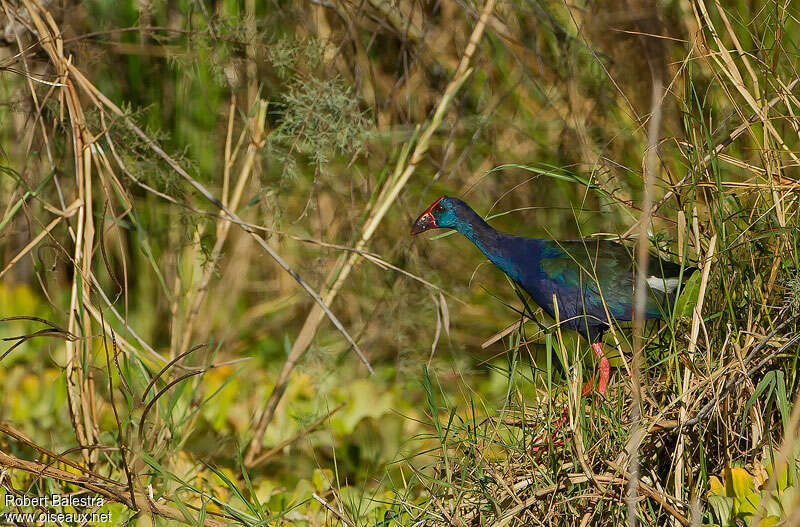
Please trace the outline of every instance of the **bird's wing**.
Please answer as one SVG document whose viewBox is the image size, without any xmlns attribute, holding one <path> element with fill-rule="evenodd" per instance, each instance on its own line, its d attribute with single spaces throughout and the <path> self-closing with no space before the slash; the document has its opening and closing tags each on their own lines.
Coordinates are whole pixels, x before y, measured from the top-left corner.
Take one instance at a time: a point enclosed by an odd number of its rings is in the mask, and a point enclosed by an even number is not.
<svg viewBox="0 0 800 527">
<path fill-rule="evenodd" d="M 634 290 L 634 258 L 631 249 L 616 242 L 588 239 L 582 240 L 549 242 L 543 251 L 540 267 L 546 276 L 560 287 L 580 292 L 587 311 L 595 309 L 602 310 L 604 301 L 613 316 L 624 321 L 632 317 Z M 679 285 L 681 266 L 654 256 L 650 262 L 647 283 L 650 290 L 645 310 L 648 317 L 660 317 L 665 308 L 665 300 L 672 297 Z M 684 278 L 691 274 L 684 271 Z"/>
<path fill-rule="evenodd" d="M 599 316 L 604 312 L 603 301 L 614 316 L 624 318 L 631 302 L 633 288 L 632 275 L 632 261 L 627 252 L 615 249 L 610 251 L 596 240 L 551 241 L 543 252 L 540 267 L 549 280 L 553 281 L 561 290 L 568 291 L 572 290 L 581 297 L 587 312 L 597 311 Z"/>
</svg>

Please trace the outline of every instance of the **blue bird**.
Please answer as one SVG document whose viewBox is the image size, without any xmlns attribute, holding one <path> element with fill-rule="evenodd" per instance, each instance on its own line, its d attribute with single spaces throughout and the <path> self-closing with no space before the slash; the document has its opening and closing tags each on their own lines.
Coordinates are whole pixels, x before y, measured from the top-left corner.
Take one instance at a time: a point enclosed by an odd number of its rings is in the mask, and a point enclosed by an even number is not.
<svg viewBox="0 0 800 527">
<path fill-rule="evenodd" d="M 527 238 L 501 232 L 493 228 L 465 203 L 458 198 L 443 196 L 430 205 L 416 220 L 411 231 L 412 236 L 436 228 L 454 229 L 466 237 L 483 252 L 485 256 L 525 291 L 550 317 L 555 318 L 554 296 L 557 302 L 558 316 L 562 327 L 575 330 L 589 341 L 599 362 L 600 377 L 596 391 L 604 397 L 610 374 L 609 362 L 603 351 L 602 335 L 614 321 L 629 321 L 633 318 L 635 277 L 633 256 L 625 246 L 612 241 L 593 239 L 561 241 Z M 696 269 L 687 268 L 653 256 L 650 262 L 647 280 L 648 293 L 644 317 L 655 320 L 668 311 L 681 285 Z M 584 386 L 583 395 L 588 395 L 595 385 L 592 379 Z"/>
</svg>

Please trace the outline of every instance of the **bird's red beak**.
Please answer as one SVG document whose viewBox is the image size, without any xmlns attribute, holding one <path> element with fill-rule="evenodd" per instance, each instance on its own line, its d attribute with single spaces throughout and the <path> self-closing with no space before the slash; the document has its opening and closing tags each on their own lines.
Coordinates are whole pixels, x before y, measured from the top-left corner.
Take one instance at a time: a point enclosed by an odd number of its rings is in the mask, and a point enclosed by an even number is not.
<svg viewBox="0 0 800 527">
<path fill-rule="evenodd" d="M 439 198 L 424 211 L 417 219 L 414 223 L 411 230 L 411 235 L 415 235 L 431 229 L 434 229 L 439 227 L 432 212 L 433 208 L 437 205 L 442 198 Z"/>
</svg>

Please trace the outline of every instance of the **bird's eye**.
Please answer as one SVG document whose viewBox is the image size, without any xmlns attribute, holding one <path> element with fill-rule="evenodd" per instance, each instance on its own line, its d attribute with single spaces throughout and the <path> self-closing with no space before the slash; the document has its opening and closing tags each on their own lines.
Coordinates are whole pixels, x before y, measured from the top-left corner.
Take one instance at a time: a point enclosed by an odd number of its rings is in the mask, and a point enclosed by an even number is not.
<svg viewBox="0 0 800 527">
<path fill-rule="evenodd" d="M 445 210 L 444 206 L 440 204 L 435 207 L 435 212 L 440 213 L 444 212 Z"/>
</svg>

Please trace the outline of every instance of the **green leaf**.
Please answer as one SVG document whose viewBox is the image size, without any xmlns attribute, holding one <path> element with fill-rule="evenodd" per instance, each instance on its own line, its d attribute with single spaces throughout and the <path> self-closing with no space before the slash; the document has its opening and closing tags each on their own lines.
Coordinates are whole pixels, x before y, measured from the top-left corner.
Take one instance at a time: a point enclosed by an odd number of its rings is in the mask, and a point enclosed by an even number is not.
<svg viewBox="0 0 800 527">
<path fill-rule="evenodd" d="M 442 437 L 442 429 L 439 414 L 438 406 L 428 371 L 426 365 L 423 365 L 423 388 L 425 392 L 427 404 L 433 420 L 434 425 L 437 431 L 438 436 Z"/>
<path fill-rule="evenodd" d="M 784 371 L 776 371 L 776 402 L 781 415 L 781 418 L 784 431 L 788 430 L 790 414 L 790 407 L 787 395 L 785 376 Z"/>
<path fill-rule="evenodd" d="M 725 488 L 717 476 L 711 476 L 709 479 L 709 487 L 708 496 L 725 496 Z"/>
<path fill-rule="evenodd" d="M 767 395 L 766 397 L 768 400 L 775 388 L 776 380 L 775 369 L 766 373 L 759 383 L 751 396 L 746 403 L 743 413 L 744 418 L 743 417 L 742 427 L 744 427 L 744 420 L 748 414 L 750 409 L 757 399 L 767 390 Z"/>
<path fill-rule="evenodd" d="M 734 511 L 736 516 L 749 516 L 754 514 L 758 509 L 761 499 L 761 495 L 757 492 L 754 491 L 744 496 L 738 496 L 734 498 Z"/>
<path fill-rule="evenodd" d="M 701 273 L 695 272 L 684 285 L 681 293 L 676 302 L 675 309 L 675 313 L 677 317 L 692 317 L 692 312 L 697 302 L 699 294 L 701 277 Z"/>
<path fill-rule="evenodd" d="M 731 527 L 735 525 L 733 515 L 733 499 L 722 496 L 713 495 L 708 497 L 709 504 L 711 505 L 715 518 L 719 523 L 720 527 Z"/>
<path fill-rule="evenodd" d="M 755 487 L 752 476 L 743 468 L 739 467 L 734 467 L 725 471 L 725 483 L 728 491 L 727 494 L 729 497 L 742 498 L 746 497 L 755 491 Z"/>
<path fill-rule="evenodd" d="M 312 482 L 316 490 L 321 493 L 327 491 L 331 486 L 331 482 L 334 481 L 334 475 L 332 470 L 328 469 L 322 469 L 318 468 L 314 470 Z"/>
</svg>

